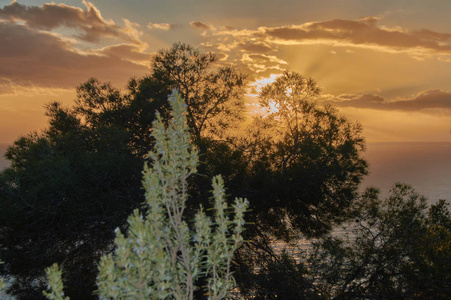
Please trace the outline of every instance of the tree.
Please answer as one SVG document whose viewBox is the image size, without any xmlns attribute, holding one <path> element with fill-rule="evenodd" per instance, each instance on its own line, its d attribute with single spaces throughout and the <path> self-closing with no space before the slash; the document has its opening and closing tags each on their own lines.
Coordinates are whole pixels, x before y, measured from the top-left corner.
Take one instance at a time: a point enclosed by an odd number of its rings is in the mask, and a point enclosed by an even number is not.
<svg viewBox="0 0 451 300">
<path fill-rule="evenodd" d="M 259 142 L 257 146 L 264 145 L 260 151 L 265 157 L 266 168 L 273 171 L 271 176 L 275 182 L 271 187 L 275 190 L 271 195 L 272 208 L 277 215 L 284 215 L 288 218 L 291 229 L 298 229 L 306 235 L 318 235 L 329 231 L 334 223 L 343 221 L 348 208 L 356 197 L 358 185 L 367 171 L 367 163 L 359 156 L 364 149 L 364 141 L 359 124 L 354 123 L 339 115 L 335 109 L 330 106 L 321 107 L 315 100 L 320 91 L 315 82 L 296 73 L 286 72 L 261 90 L 260 97 L 262 106 L 268 108 L 275 107 L 276 109 L 260 121 L 268 128 L 271 137 L 263 135 L 264 142 Z"/>
<path fill-rule="evenodd" d="M 358 212 L 349 240 L 342 236 L 329 236 L 321 240 L 309 261 L 311 267 L 310 274 L 315 280 L 315 286 L 319 293 L 333 299 L 366 299 L 370 298 L 427 299 L 448 299 L 451 291 L 451 226 L 451 215 L 447 203 L 443 200 L 427 209 L 426 199 L 418 194 L 408 185 L 397 184 L 391 191 L 389 197 L 383 201 L 378 198 L 377 190 L 371 189 L 366 192 L 358 203 Z"/>
<path fill-rule="evenodd" d="M 213 179 L 214 208 L 215 212 L 213 220 L 202 209 L 196 214 L 194 226 L 191 230 L 183 215 L 188 197 L 188 177 L 194 173 L 198 162 L 197 151 L 190 143 L 190 135 L 186 126 L 186 110 L 180 97 L 175 92 L 170 99 L 174 114 L 174 119 L 165 130 L 161 117 L 154 124 L 153 134 L 157 147 L 148 154 L 153 165 L 145 165 L 143 183 L 145 188 L 147 212 L 143 214 L 137 210 L 128 218 L 129 225 L 126 235 L 117 230 L 115 242 L 116 248 L 114 255 L 103 256 L 99 267 L 100 271 L 98 280 L 99 294 L 102 299 L 194 299 L 195 286 L 200 278 L 206 278 L 206 287 L 201 287 L 209 299 L 223 299 L 228 297 L 235 284 L 230 270 L 234 251 L 240 246 L 247 201 L 236 198 L 232 209 L 227 207 L 222 179 L 219 175 Z M 62 291 L 61 272 L 56 267 L 47 270 L 49 279 L 50 291 L 45 293 L 50 300 L 63 298 Z"/>
<path fill-rule="evenodd" d="M 248 227 L 246 239 L 250 241 L 239 251 L 239 272 L 243 291 L 248 290 L 250 294 L 268 288 L 268 283 L 260 278 L 274 276 L 269 273 L 277 268 L 269 268 L 276 263 L 280 268 L 284 260 L 271 247 L 276 243 L 296 243 L 301 237 L 319 237 L 329 232 L 333 227 L 349 218 L 349 213 L 358 194 L 358 186 L 367 171 L 367 162 L 360 156 L 365 147 L 360 125 L 354 123 L 339 115 L 335 109 L 329 106 L 321 106 L 315 97 L 319 94 L 319 88 L 312 79 L 307 79 L 296 73 L 286 72 L 272 83 L 263 88 L 260 94 L 261 104 L 269 113 L 262 117 L 256 118 L 243 142 L 248 163 L 244 194 L 250 202 L 251 213 L 248 218 L 255 225 Z"/>
<path fill-rule="evenodd" d="M 120 122 L 115 116 L 121 104 L 107 104 L 125 101 L 114 91 L 103 88 L 91 93 L 90 97 L 105 95 L 96 105 L 105 110 L 87 109 L 89 100 L 84 94 L 87 87 L 98 87 L 97 81 L 92 81 L 78 89 L 78 106 L 84 105 L 85 110 L 67 109 L 56 103 L 48 104 L 49 128 L 40 133 L 34 133 L 18 139 L 7 151 L 6 157 L 11 160 L 11 167 L 0 173 L 0 240 L 2 245 L 0 255 L 5 262 L 1 267 L 1 274 L 12 276 L 16 279 L 8 291 L 20 299 L 40 298 L 43 282 L 44 268 L 51 265 L 55 261 L 64 266 L 66 279 L 69 284 L 67 294 L 73 297 L 89 299 L 92 291 L 95 287 L 96 265 L 102 253 L 111 251 L 114 229 L 123 225 L 129 213 L 141 203 L 142 199 L 139 171 L 144 159 L 136 155 L 130 144 L 130 137 L 126 129 L 119 126 Z"/>
<path fill-rule="evenodd" d="M 232 66 L 221 66 L 215 69 L 211 68 L 217 59 L 212 53 L 204 54 L 190 46 L 182 43 L 175 43 L 171 49 L 159 51 L 153 61 L 151 78 L 167 91 L 177 89 L 186 103 L 188 108 L 187 120 L 196 144 L 199 144 L 202 138 L 221 137 L 226 129 L 237 125 L 237 121 L 242 120 L 245 109 L 243 99 L 245 84 L 245 76 Z"/>
<path fill-rule="evenodd" d="M 102 254 L 113 250 L 114 228 L 127 226 L 125 221 L 130 212 L 141 205 L 143 199 L 140 173 L 144 158 L 153 145 L 151 125 L 157 109 L 164 123 L 168 123 L 170 112 L 167 97 L 173 87 L 192 84 L 183 88 L 192 118 L 187 122 L 195 128 L 190 131 L 195 138 L 195 131 L 203 137 L 223 134 L 225 129 L 233 126 L 233 121 L 239 119 L 244 106 L 242 98 L 245 78 L 231 66 L 216 68 L 212 65 L 215 59 L 212 54 L 203 54 L 187 45 L 175 44 L 172 50 L 161 51 L 155 60 L 150 76 L 138 79 L 131 79 L 125 91 L 121 91 L 110 84 L 91 79 L 77 87 L 77 96 L 74 107 L 67 108 L 56 102 L 49 104 L 46 109 L 49 120 L 48 128 L 39 133 L 32 133 L 16 140 L 5 156 L 11 161 L 11 167 L 0 173 L 0 245 L 0 255 L 6 262 L 0 269 L 0 274 L 15 276 L 15 283 L 8 290 L 19 298 L 40 297 L 43 284 L 44 269 L 56 261 L 65 268 L 64 279 L 67 285 L 66 294 L 73 298 L 89 299 L 95 286 L 97 271 L 95 266 Z M 198 175 L 192 190 L 202 191 L 197 198 L 200 202 L 212 186 L 204 177 Z M 206 149 L 206 139 L 202 138 L 202 149 Z M 200 147 L 201 141 L 197 138 L 196 145 Z M 163 75 L 165 67 L 170 74 Z M 210 57 L 206 62 L 202 57 Z"/>
</svg>

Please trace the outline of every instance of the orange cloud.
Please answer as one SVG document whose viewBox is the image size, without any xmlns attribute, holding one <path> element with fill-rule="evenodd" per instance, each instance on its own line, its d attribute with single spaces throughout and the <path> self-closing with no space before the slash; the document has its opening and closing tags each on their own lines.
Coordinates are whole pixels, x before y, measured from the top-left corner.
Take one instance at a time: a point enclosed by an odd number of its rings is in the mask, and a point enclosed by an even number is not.
<svg viewBox="0 0 451 300">
<path fill-rule="evenodd" d="M 124 26 L 118 26 L 111 20 L 105 20 L 98 9 L 91 3 L 84 0 L 85 9 L 62 4 L 48 3 L 41 6 L 25 6 L 14 1 L 9 5 L 0 8 L 0 39 L 1 43 L 0 52 L 0 93 L 6 94 L 19 87 L 33 87 L 72 88 L 91 77 L 97 77 L 102 80 L 112 81 L 122 85 L 132 76 L 138 76 L 146 72 L 152 55 L 144 52 L 148 46 L 139 39 L 141 34 L 137 29 L 139 25 L 124 19 Z M 76 30 L 76 34 L 70 38 L 52 30 L 69 28 Z M 97 49 L 93 48 L 87 50 L 81 42 L 102 42 L 102 48 Z"/>
<path fill-rule="evenodd" d="M 0 50 L 0 91 L 6 92 L 15 86 L 33 86 L 48 87 L 71 88 L 93 76 L 102 79 L 123 84 L 131 76 L 143 74 L 147 71 L 148 67 L 132 62 L 147 59 L 149 55 L 140 54 L 138 46 L 128 45 L 118 45 L 91 52 L 80 53 L 69 40 L 61 38 L 54 34 L 38 31 L 23 25 L 0 22 L 0 40 L 3 41 Z"/>
<path fill-rule="evenodd" d="M 267 45 L 269 50 L 274 45 L 301 45 L 306 44 L 310 45 L 321 44 L 336 46 L 355 47 L 368 48 L 380 51 L 391 52 L 404 52 L 418 58 L 433 55 L 442 55 L 446 56 L 451 55 L 451 34 L 445 33 L 440 33 L 425 29 L 413 31 L 410 31 L 399 27 L 395 28 L 387 28 L 382 26 L 378 26 L 379 19 L 374 17 L 368 17 L 363 19 L 353 20 L 348 20 L 338 19 L 327 21 L 311 22 L 295 25 L 291 25 L 275 27 L 260 27 L 255 30 L 224 30 L 214 33 L 214 36 L 228 36 L 239 41 L 245 45 L 247 41 L 251 40 L 256 44 L 258 43 Z"/>
<path fill-rule="evenodd" d="M 340 20 L 340 19 L 329 21 L 308 23 L 298 26 L 286 26 L 274 28 L 261 28 L 266 37 L 276 43 L 289 43 L 300 44 L 308 42 L 329 43 L 334 45 L 338 45 L 342 44 L 348 46 L 376 47 L 375 49 L 390 51 L 403 51 L 414 50 L 416 54 L 419 49 L 441 53 L 446 53 L 451 54 L 451 44 L 448 42 L 451 35 L 437 33 L 430 31 L 418 31 L 410 32 L 401 28 L 393 29 L 378 27 L 376 18 L 367 18 L 359 20 Z"/>
<path fill-rule="evenodd" d="M 167 31 L 175 29 L 177 26 L 176 24 L 162 23 L 148 23 L 147 28 L 151 30 L 155 29 L 160 30 Z"/>
<path fill-rule="evenodd" d="M 362 95 L 341 95 L 336 97 L 332 100 L 326 101 L 340 107 L 350 107 L 380 110 L 403 111 L 418 111 L 440 113 L 440 110 L 447 109 L 451 109 L 451 92 L 439 90 L 426 90 L 428 91 L 423 91 L 412 97 L 404 99 L 385 99 L 377 95 L 366 94 Z"/>
<path fill-rule="evenodd" d="M 139 44 L 139 34 L 136 24 L 124 19 L 125 27 L 117 26 L 113 20 L 105 20 L 98 9 L 90 2 L 83 0 L 85 6 L 85 10 L 77 7 L 69 6 L 64 4 L 48 3 L 38 6 L 28 6 L 22 5 L 14 1 L 10 4 L 0 9 L 0 19 L 14 23 L 20 21 L 24 22 L 26 26 L 36 29 L 49 31 L 61 27 L 72 28 L 81 32 L 75 37 L 81 40 L 91 42 L 97 42 L 107 37 L 119 38 L 130 42 Z"/>
</svg>

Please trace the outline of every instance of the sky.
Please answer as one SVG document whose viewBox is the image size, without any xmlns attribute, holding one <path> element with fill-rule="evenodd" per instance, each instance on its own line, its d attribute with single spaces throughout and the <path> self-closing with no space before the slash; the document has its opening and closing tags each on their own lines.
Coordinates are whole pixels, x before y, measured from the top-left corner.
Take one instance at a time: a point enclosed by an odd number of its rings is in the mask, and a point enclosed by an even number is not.
<svg viewBox="0 0 451 300">
<path fill-rule="evenodd" d="M 11 143 L 21 135 L 45 128 L 47 121 L 44 106 L 51 101 L 59 101 L 70 106 L 75 98 L 75 88 L 92 77 L 124 89 L 130 77 L 141 77 L 150 72 L 150 61 L 157 50 L 170 48 L 174 42 L 188 43 L 202 51 L 215 53 L 221 62 L 235 64 L 248 75 L 250 86 L 246 99 L 250 111 L 255 110 L 257 105 L 256 88 L 272 80 L 285 71 L 294 71 L 316 80 L 322 91 L 320 101 L 334 105 L 351 120 L 362 124 L 367 142 L 451 141 L 451 24 L 449 20 L 451 0 L 347 0 L 327 1 L 277 0 L 130 0 L 56 1 L 0 0 L 0 143 Z"/>
</svg>

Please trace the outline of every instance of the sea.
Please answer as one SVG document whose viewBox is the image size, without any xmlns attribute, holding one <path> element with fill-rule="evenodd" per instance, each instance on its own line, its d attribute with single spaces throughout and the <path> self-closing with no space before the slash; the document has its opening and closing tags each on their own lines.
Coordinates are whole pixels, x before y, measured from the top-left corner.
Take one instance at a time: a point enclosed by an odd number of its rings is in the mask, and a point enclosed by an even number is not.
<svg viewBox="0 0 451 300">
<path fill-rule="evenodd" d="M 397 183 L 403 183 L 411 185 L 418 193 L 426 197 L 431 204 L 436 202 L 442 198 L 451 203 L 451 142 L 392 142 L 388 143 L 369 143 L 366 150 L 363 155 L 369 164 L 369 175 L 366 177 L 361 185 L 361 189 L 371 186 L 379 188 L 382 196 L 387 196 L 391 188 Z"/>
</svg>

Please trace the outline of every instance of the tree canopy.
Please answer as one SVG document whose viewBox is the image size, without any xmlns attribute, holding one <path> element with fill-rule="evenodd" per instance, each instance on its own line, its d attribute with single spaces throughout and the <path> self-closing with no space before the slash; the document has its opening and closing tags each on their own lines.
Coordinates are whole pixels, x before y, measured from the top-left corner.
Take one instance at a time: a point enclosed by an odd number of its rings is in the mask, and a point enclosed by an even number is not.
<svg viewBox="0 0 451 300">
<path fill-rule="evenodd" d="M 287 254 L 276 253 L 272 247 L 275 242 L 295 243 L 300 238 L 325 238 L 336 225 L 355 217 L 359 196 L 358 187 L 369 166 L 362 157 L 365 145 L 360 125 L 341 116 L 337 110 L 319 102 L 320 88 L 314 80 L 293 72 L 286 72 L 264 88 L 259 95 L 262 107 L 267 109 L 268 114 L 249 120 L 247 129 L 239 129 L 245 116 L 244 96 L 247 77 L 231 65 L 221 65 L 212 53 L 203 53 L 189 45 L 178 43 L 171 48 L 159 51 L 152 62 L 149 76 L 131 79 L 124 91 L 92 78 L 79 86 L 73 107 L 65 107 L 54 101 L 45 108 L 49 120 L 47 129 L 18 138 L 5 154 L 12 164 L 0 176 L 0 256 L 5 263 L 0 266 L 0 273 L 17 278 L 10 291 L 20 299 L 41 296 L 44 269 L 56 262 L 64 268 L 63 278 L 68 297 L 84 299 L 93 298 L 97 273 L 96 265 L 103 254 L 113 252 L 115 228 L 127 229 L 127 217 L 135 208 L 145 216 L 147 209 L 143 203 L 141 171 L 145 156 L 156 147 L 151 124 L 159 114 L 162 123 L 167 125 L 172 116 L 167 98 L 173 89 L 178 89 L 186 104 L 186 118 L 192 140 L 199 153 L 198 174 L 191 177 L 186 212 L 193 216 L 199 203 L 206 207 L 214 201 L 210 196 L 211 178 L 222 173 L 228 193 L 248 199 L 250 209 L 244 245 L 234 258 L 235 276 L 243 295 L 265 298 L 276 294 L 280 297 L 315 297 L 319 295 L 312 287 L 313 279 L 305 275 L 308 268 Z M 293 276 L 284 282 L 303 291 L 299 294 L 287 288 L 285 294 L 262 278 L 282 278 L 281 271 Z M 434 224 L 446 227 L 449 221 L 445 210 L 436 207 Z M 323 242 L 321 256 L 331 256 L 332 250 Z M 355 272 L 338 264 L 343 272 Z M 321 271 L 322 278 L 327 279 L 328 273 Z M 355 258 L 345 257 L 350 262 Z"/>
<path fill-rule="evenodd" d="M 261 220 L 272 220 L 278 224 L 268 223 L 280 229 L 280 235 L 289 238 L 290 233 L 300 232 L 309 236 L 320 235 L 329 231 L 334 223 L 339 223 L 345 219 L 347 210 L 357 195 L 359 183 L 367 172 L 367 162 L 360 156 L 365 146 L 360 125 L 349 121 L 330 106 L 321 106 L 318 102 L 319 88 L 314 80 L 305 78 L 298 73 L 286 72 L 272 83 L 263 88 L 260 94 L 261 104 L 270 111 L 266 116 L 256 119 L 252 125 L 248 142 L 250 167 L 255 195 L 248 199 L 256 198 L 255 210 L 263 214 Z"/>
<path fill-rule="evenodd" d="M 215 54 L 209 53 L 205 54 L 189 45 L 176 42 L 171 49 L 159 51 L 152 64 L 152 77 L 159 85 L 167 90 L 177 89 L 187 105 L 188 115 L 188 123 L 196 140 L 207 137 L 221 137 L 226 129 L 237 125 L 237 121 L 243 119 L 245 110 L 243 99 L 245 83 L 245 76 L 234 66 L 217 66 L 213 68 L 216 58 Z"/>
<path fill-rule="evenodd" d="M 96 264 L 103 253 L 112 251 L 115 228 L 126 226 L 126 218 L 133 209 L 140 207 L 143 199 L 141 191 L 141 170 L 145 154 L 152 148 L 151 125 L 158 111 L 164 122 L 168 121 L 170 113 L 167 97 L 173 87 L 178 87 L 187 99 L 189 112 L 188 119 L 193 137 L 207 136 L 217 129 L 216 134 L 233 123 L 234 118 L 240 118 L 244 105 L 241 98 L 244 85 L 244 76 L 232 67 L 211 66 L 215 59 L 213 54 L 202 54 L 188 45 L 175 44 L 171 50 L 161 51 L 153 61 L 150 75 L 139 79 L 131 79 L 125 91 L 121 91 L 110 84 L 91 79 L 77 87 L 77 97 L 72 108 L 68 108 L 55 101 L 47 105 L 48 127 L 41 132 L 35 132 L 19 138 L 7 151 L 6 156 L 12 165 L 0 174 L 0 245 L 0 255 L 5 261 L 0 270 L 1 274 L 12 276 L 16 279 L 8 291 L 19 298 L 40 297 L 43 283 L 44 268 L 56 262 L 65 268 L 64 278 L 68 282 L 67 293 L 72 298 L 90 299 L 95 286 Z"/>
<path fill-rule="evenodd" d="M 144 213 L 136 210 L 130 215 L 127 221 L 129 225 L 124 235 L 118 227 L 116 233 L 114 253 L 102 256 L 99 265 L 99 275 L 97 280 L 98 292 L 101 299 L 195 299 L 196 290 L 208 295 L 208 299 L 217 300 L 230 297 L 235 284 L 231 270 L 233 253 L 243 241 L 241 234 L 244 228 L 244 215 L 247 205 L 247 200 L 236 198 L 232 207 L 228 207 L 222 178 L 218 175 L 212 179 L 214 206 L 214 214 L 210 218 L 201 206 L 194 219 L 194 228 L 190 228 L 189 221 L 184 214 L 189 195 L 188 190 L 188 178 L 195 173 L 198 162 L 197 149 L 191 144 L 189 130 L 186 124 L 186 107 L 178 94 L 175 90 L 169 100 L 173 114 L 166 129 L 160 114 L 152 125 L 152 136 L 155 140 L 155 148 L 148 153 L 149 163 L 144 164 L 143 181 L 146 201 L 142 204 L 147 207 Z M 44 293 L 47 298 L 53 300 L 68 300 L 64 293 L 61 271 L 56 264 L 46 269 L 49 287 Z"/>
</svg>

